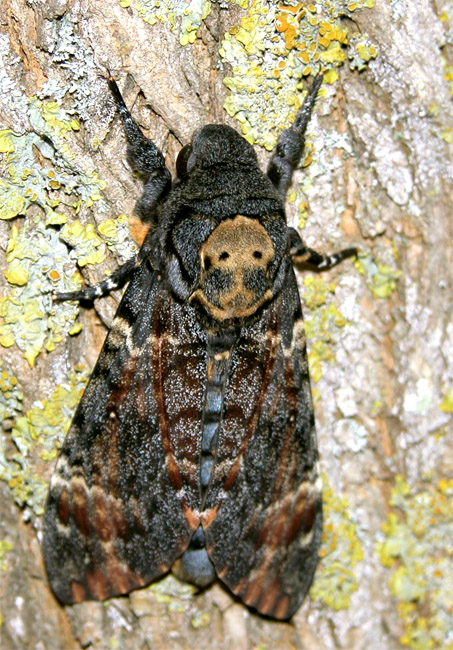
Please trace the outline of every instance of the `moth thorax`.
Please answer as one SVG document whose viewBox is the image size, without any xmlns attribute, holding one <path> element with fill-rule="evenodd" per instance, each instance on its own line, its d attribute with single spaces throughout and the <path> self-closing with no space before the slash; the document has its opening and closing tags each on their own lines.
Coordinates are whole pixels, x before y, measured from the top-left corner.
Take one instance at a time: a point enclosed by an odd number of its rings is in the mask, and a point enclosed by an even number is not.
<svg viewBox="0 0 453 650">
<path fill-rule="evenodd" d="M 200 283 L 189 299 L 200 302 L 212 317 L 221 321 L 234 318 L 243 318 L 253 315 L 257 309 L 272 297 L 268 272 L 269 266 L 274 258 L 274 247 L 268 232 L 258 220 L 239 215 L 219 224 L 199 249 L 201 268 Z"/>
</svg>

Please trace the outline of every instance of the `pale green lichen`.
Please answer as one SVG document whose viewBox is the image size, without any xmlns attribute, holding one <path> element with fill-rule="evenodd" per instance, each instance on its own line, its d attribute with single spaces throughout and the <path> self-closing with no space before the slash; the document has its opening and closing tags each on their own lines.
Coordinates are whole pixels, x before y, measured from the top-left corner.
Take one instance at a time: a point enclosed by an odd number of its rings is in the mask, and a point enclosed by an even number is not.
<svg viewBox="0 0 453 650">
<path fill-rule="evenodd" d="M 25 519 L 29 519 L 32 512 L 39 516 L 43 514 L 45 501 L 48 487 L 46 482 L 33 469 L 32 465 L 18 453 L 11 458 L 7 455 L 5 445 L 4 434 L 0 433 L 0 480 L 5 482 L 9 491 L 18 505 L 24 508 Z"/>
<path fill-rule="evenodd" d="M 63 332 L 73 330 L 79 307 L 73 303 L 65 303 L 57 308 L 52 300 L 52 293 L 59 290 L 78 290 L 82 282 L 78 273 L 67 277 L 66 264 L 68 260 L 67 248 L 59 239 L 58 232 L 45 226 L 38 218 L 26 220 L 22 228 L 12 227 L 6 258 L 7 262 L 6 277 L 11 286 L 9 296 L 0 298 L 0 344 L 4 347 L 9 347 L 15 344 L 22 352 L 24 357 L 32 368 L 39 353 L 44 349 L 51 352 L 62 339 Z"/>
<path fill-rule="evenodd" d="M 181 45 L 185 45 L 189 43 L 193 43 L 196 37 L 196 33 L 203 20 L 210 14 L 213 2 L 209 0 L 119 0 L 119 3 L 122 8 L 128 8 L 135 9 L 144 21 L 152 25 L 159 21 L 165 24 L 169 24 L 172 30 L 178 29 L 180 34 L 180 41 Z M 228 8 L 228 4 L 235 4 L 246 10 L 250 0 L 213 0 L 219 2 L 223 9 Z"/>
<path fill-rule="evenodd" d="M 297 223 L 299 230 L 305 228 L 309 215 L 309 204 L 305 192 L 311 184 L 311 180 L 307 174 L 302 182 L 295 187 L 290 189 L 287 200 L 289 204 L 295 204 L 295 210 L 297 217 Z M 313 161 L 314 151 L 314 147 L 313 143 L 306 139 L 304 150 L 304 158 L 300 165 L 301 168 L 308 168 Z"/>
<path fill-rule="evenodd" d="M 60 233 L 53 228 L 46 228 L 39 217 L 27 219 L 21 229 L 13 225 L 7 253 L 7 267 L 4 275 L 11 286 L 9 296 L 0 298 L 0 346 L 9 347 L 16 344 L 32 368 L 41 350 L 52 351 L 62 339 L 65 332 L 74 336 L 82 327 L 76 320 L 80 308 L 74 301 L 55 303 L 52 299 L 52 294 L 59 292 L 75 291 L 81 288 L 81 276 L 69 262 L 73 262 L 80 266 L 99 263 L 105 260 L 105 247 L 120 255 L 123 260 L 129 259 L 136 251 L 136 246 L 132 243 L 128 234 L 127 217 L 122 215 L 116 219 L 109 219 L 98 226 L 99 236 L 91 224 L 84 226 L 77 220 L 64 226 Z M 69 252 L 63 241 L 72 248 Z"/>
<path fill-rule="evenodd" d="M 0 570 L 4 571 L 8 568 L 7 555 L 14 547 L 14 543 L 2 539 L 0 542 Z"/>
<path fill-rule="evenodd" d="M 179 580 L 170 573 L 160 580 L 151 584 L 148 589 L 152 592 L 157 601 L 166 605 L 169 611 L 183 612 L 185 608 L 184 602 L 192 599 L 194 594 L 197 592 L 197 588 L 193 585 Z"/>
<path fill-rule="evenodd" d="M 5 276 L 11 287 L 9 295 L 0 299 L 0 346 L 9 347 L 15 344 L 21 349 L 30 366 L 34 365 L 37 355 L 43 350 L 52 351 L 65 333 L 76 334 L 82 326 L 75 322 L 79 307 L 74 303 L 53 303 L 51 294 L 61 291 L 79 290 L 82 277 L 71 267 L 75 261 L 79 266 L 104 261 L 106 248 L 127 250 L 123 219 L 110 229 L 109 236 L 100 238 L 96 233 L 93 225 L 83 225 L 77 220 L 68 225 L 69 215 L 77 214 L 82 206 L 89 209 L 100 197 L 107 184 L 93 171 L 81 172 L 67 144 L 68 134 L 79 128 L 78 122 L 67 115 L 56 102 L 43 102 L 34 97 L 29 101 L 29 119 L 36 132 L 17 134 L 8 129 L 0 132 L 0 152 L 7 175 L 0 183 L 0 218 L 7 219 L 26 216 L 22 227 L 13 226 L 7 251 Z M 71 246 L 71 251 L 63 244 L 64 240 Z M 59 234 L 57 227 L 66 224 Z"/>
<path fill-rule="evenodd" d="M 350 68 L 359 70 L 360 71 L 365 69 L 370 61 L 374 59 L 378 56 L 378 50 L 376 45 L 372 42 L 367 34 L 361 34 L 355 31 L 349 38 L 348 58 L 350 62 Z"/>
<path fill-rule="evenodd" d="M 76 115 L 85 122 L 85 128 L 89 131 L 93 129 L 99 132 L 99 118 L 103 119 L 98 110 L 94 113 L 98 119 L 93 125 L 93 98 L 99 97 L 99 66 L 90 43 L 89 39 L 83 37 L 79 28 L 79 19 L 74 12 L 67 12 L 57 20 L 52 21 L 52 28 L 46 31 L 46 43 L 50 57 L 49 66 L 59 70 L 59 75 L 50 77 L 43 85 L 38 94 L 41 99 L 51 97 L 58 102 L 69 94 L 71 100 L 68 104 L 68 113 Z"/>
<path fill-rule="evenodd" d="M 132 4 L 144 21 L 150 24 L 154 24 L 159 20 L 162 22 L 169 22 L 173 30 L 178 23 L 180 31 L 180 45 L 184 45 L 195 42 L 197 31 L 201 23 L 211 11 L 211 3 L 207 0 L 141 0 Z"/>
<path fill-rule="evenodd" d="M 145 22 L 152 25 L 159 21 L 170 26 L 171 30 L 178 30 L 180 35 L 180 45 L 186 45 L 194 42 L 197 37 L 197 32 L 202 22 L 211 12 L 212 3 L 208 0 L 120 0 L 120 7 L 134 9 Z M 248 5 L 248 0 L 229 0 L 245 9 Z M 228 5 L 228 0 L 225 0 L 223 4 Z"/>
<path fill-rule="evenodd" d="M 395 269 L 374 259 L 369 255 L 359 254 L 355 262 L 356 269 L 360 274 L 364 276 L 367 284 L 372 293 L 375 298 L 388 298 L 396 289 L 398 280 L 401 277 L 402 271 Z"/>
<path fill-rule="evenodd" d="M 57 102 L 43 102 L 35 97 L 32 97 L 30 101 L 29 119 L 32 126 L 39 132 L 51 138 L 52 142 L 62 156 L 68 157 L 70 160 L 74 157 L 66 143 L 68 132 L 80 130 L 80 126 L 78 121 L 69 117 Z"/>
<path fill-rule="evenodd" d="M 36 206 L 44 211 L 47 225 L 55 225 L 66 223 L 67 215 L 55 208 L 65 211 L 66 194 L 73 197 L 72 207 L 77 209 L 82 204 L 89 208 L 100 196 L 100 192 L 106 188 L 106 182 L 98 178 L 96 171 L 81 173 L 75 170 L 74 157 L 67 144 L 68 133 L 79 128 L 78 122 L 68 116 L 56 102 L 45 103 L 32 96 L 29 105 L 29 119 L 37 133 L 15 134 L 9 129 L 0 131 L 0 153 L 4 154 L 3 162 L 7 171 L 7 180 L 0 181 L 0 218 L 8 219 L 25 214 L 29 206 Z"/>
<path fill-rule="evenodd" d="M 69 256 L 80 267 L 90 264 L 99 264 L 105 260 L 106 248 L 120 257 L 123 262 L 129 259 L 138 252 L 137 246 L 130 236 L 128 215 L 122 214 L 115 218 L 108 219 L 100 223 L 96 230 L 93 224 L 84 225 L 78 220 L 74 220 L 71 224 L 67 224 L 60 230 L 60 239 L 67 243 L 72 249 Z"/>
<path fill-rule="evenodd" d="M 0 480 L 4 481 L 17 504 L 26 509 L 26 514 L 42 515 L 47 491 L 47 484 L 38 474 L 35 468 L 37 456 L 46 462 L 55 458 L 69 427 L 75 408 L 81 397 L 88 378 L 88 373 L 85 368 L 79 367 L 69 374 L 67 382 L 57 387 L 48 399 L 36 402 L 32 406 L 25 414 L 17 417 L 10 431 L 0 432 Z"/>
<path fill-rule="evenodd" d="M 69 256 L 80 267 L 90 264 L 99 264 L 105 260 L 106 248 L 120 257 L 123 262 L 129 259 L 138 251 L 136 244 L 131 239 L 129 229 L 129 220 L 127 215 L 123 214 L 115 218 L 105 220 L 97 226 L 97 233 L 93 224 L 84 225 L 78 220 L 74 220 L 71 224 L 67 224 L 60 230 L 60 239 L 68 244 L 71 249 Z"/>
<path fill-rule="evenodd" d="M 446 143 L 451 144 L 453 143 L 453 130 L 449 127 L 445 127 L 440 133 L 440 138 L 446 142 Z"/>
<path fill-rule="evenodd" d="M 431 407 L 432 399 L 432 384 L 426 377 L 420 377 L 415 383 L 409 382 L 405 387 L 403 405 L 404 410 L 410 413 L 421 415 L 426 414 Z"/>
<path fill-rule="evenodd" d="M 358 582 L 353 568 L 363 559 L 363 551 L 361 543 L 357 537 L 355 524 L 351 520 L 348 512 L 349 504 L 345 498 L 334 493 L 328 482 L 327 478 L 323 476 L 323 506 L 324 520 L 322 544 L 319 554 L 321 561 L 315 575 L 315 579 L 310 591 L 310 595 L 313 600 L 320 600 L 336 611 L 347 608 L 350 603 L 351 595 L 358 589 Z"/>
<path fill-rule="evenodd" d="M 303 100 L 301 80 L 308 75 L 314 75 L 320 70 L 343 64 L 347 57 L 348 34 L 340 19 L 355 11 L 373 6 L 373 0 L 359 0 L 355 2 L 346 2 L 339 0 L 322 0 L 316 3 L 277 3 L 270 0 L 255 0 L 250 6 L 248 14 L 226 34 L 219 51 L 224 61 L 232 66 L 232 76 L 224 78 L 224 83 L 231 92 L 225 104 L 225 109 L 240 122 L 244 136 L 250 143 L 258 143 L 270 150 L 275 144 L 277 132 L 294 120 Z M 368 40 L 362 42 L 362 56 L 371 58 L 372 45 Z M 351 65 L 357 67 L 358 41 L 351 54 Z"/>
<path fill-rule="evenodd" d="M 347 320 L 333 303 L 329 302 L 329 298 L 335 291 L 335 284 L 327 283 L 319 276 L 309 276 L 303 279 L 304 287 L 302 294 L 303 301 L 308 309 L 308 313 L 305 323 L 305 330 L 307 338 L 311 343 L 308 356 L 310 369 L 310 376 L 314 382 L 318 382 L 322 376 L 322 362 L 334 362 L 334 357 L 331 345 L 337 340 L 339 330 L 347 324 Z"/>
<path fill-rule="evenodd" d="M 22 403 L 24 395 L 18 380 L 7 368 L 2 359 L 0 359 L 0 421 L 5 427 L 5 423 L 9 420 L 14 420 L 22 411 Z"/>
<path fill-rule="evenodd" d="M 383 541 L 378 542 L 377 549 L 382 565 L 393 569 L 389 583 L 390 591 L 398 601 L 398 612 L 404 624 L 404 632 L 400 640 L 401 644 L 416 650 L 434 650 L 438 648 L 453 649 L 451 634 L 453 627 L 453 593 L 452 589 L 453 531 L 453 514 L 451 505 L 453 494 L 453 480 L 439 480 L 437 485 L 421 491 L 411 488 L 402 476 L 398 476 L 390 500 L 391 511 L 383 528 Z"/>
<path fill-rule="evenodd" d="M 211 617 L 209 613 L 203 612 L 192 618 L 190 622 L 192 627 L 197 630 L 209 627 L 211 623 Z"/>
<path fill-rule="evenodd" d="M 295 189 L 290 189 L 288 194 L 287 199 L 288 204 L 295 204 L 297 217 L 297 225 L 300 230 L 305 228 L 308 218 L 309 214 L 308 209 L 308 202 L 305 196 L 299 190 L 299 188 Z"/>
<path fill-rule="evenodd" d="M 26 415 L 17 419 L 13 432 L 16 436 L 20 436 L 22 440 L 33 441 L 33 444 L 38 445 L 41 458 L 46 461 L 55 459 L 59 449 L 68 429 L 75 409 L 83 393 L 88 377 L 88 370 L 82 366 L 77 366 L 70 373 L 66 382 L 55 389 L 47 400 L 38 401 L 27 411 Z"/>
</svg>

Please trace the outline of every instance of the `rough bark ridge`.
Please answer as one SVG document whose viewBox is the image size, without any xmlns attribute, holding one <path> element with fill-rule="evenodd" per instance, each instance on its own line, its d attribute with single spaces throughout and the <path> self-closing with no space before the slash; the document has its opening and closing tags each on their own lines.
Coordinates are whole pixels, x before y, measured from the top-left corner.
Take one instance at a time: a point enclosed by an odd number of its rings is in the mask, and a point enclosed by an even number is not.
<svg viewBox="0 0 453 650">
<path fill-rule="evenodd" d="M 294 54 L 291 27 L 294 14 L 276 3 L 252 0 L 250 10 L 232 3 L 196 3 L 209 16 L 173 15 L 173 30 L 168 6 L 176 12 L 184 3 L 162 2 L 162 19 L 153 24 L 154 4 L 105 0 L 0 0 L 0 646 L 5 649 L 218 648 L 448 648 L 448 563 L 452 537 L 447 500 L 452 493 L 451 414 L 453 410 L 451 8 L 447 0 L 375 0 L 350 4 L 349 14 L 337 23 L 349 31 L 349 50 L 345 43 L 334 52 L 327 39 L 337 14 L 347 14 L 347 2 L 323 0 L 316 5 L 297 5 L 300 24 L 309 16 L 320 27 L 316 46 L 332 55 L 348 51 L 346 62 L 327 86 L 310 128 L 312 144 L 305 168 L 295 180 L 288 214 L 310 246 L 328 252 L 356 244 L 363 253 L 355 266 L 346 263 L 323 276 L 300 275 L 310 347 L 311 371 L 324 476 L 326 518 L 323 558 L 310 595 L 290 625 L 255 617 L 218 585 L 200 594 L 169 576 L 152 587 L 103 603 L 87 603 L 62 609 L 47 587 L 39 545 L 41 512 L 56 447 L 62 439 L 119 297 L 102 300 L 95 310 L 53 307 L 49 291 L 65 278 L 67 284 L 80 282 L 76 262 L 87 282 L 93 283 L 115 268 L 132 250 L 122 213 L 132 214 L 141 187 L 125 161 L 125 143 L 102 76 L 111 70 L 144 129 L 164 151 L 170 164 L 196 127 L 216 120 L 240 129 L 240 123 L 223 110 L 225 99 L 254 142 L 265 142 L 262 132 L 275 133 L 280 104 L 256 92 L 250 104 L 236 84 L 243 67 L 263 52 L 251 31 L 261 11 L 266 24 L 275 20 L 275 38 L 285 38 L 288 67 Z M 252 101 L 270 103 L 257 119 Z M 245 58 L 231 67 L 239 43 Z M 272 41 L 263 41 L 267 59 L 271 55 Z M 284 76 L 285 60 L 274 73 Z"/>
</svg>

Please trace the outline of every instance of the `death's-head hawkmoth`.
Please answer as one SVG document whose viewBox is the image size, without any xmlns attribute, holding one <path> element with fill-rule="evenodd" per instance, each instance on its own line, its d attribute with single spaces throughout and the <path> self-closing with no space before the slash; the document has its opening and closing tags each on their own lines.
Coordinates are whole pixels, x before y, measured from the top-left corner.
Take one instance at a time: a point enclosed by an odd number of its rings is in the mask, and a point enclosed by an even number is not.
<svg viewBox="0 0 453 650">
<path fill-rule="evenodd" d="M 286 226 L 284 197 L 304 147 L 304 135 L 321 81 L 317 76 L 293 125 L 281 134 L 265 175 L 259 168 L 254 150 L 233 128 L 211 124 L 196 131 L 190 144 L 181 150 L 176 164 L 178 176 L 173 182 L 158 148 L 142 134 L 129 112 L 114 80 L 108 82 L 127 135 L 129 162 L 145 176 L 144 193 L 137 206 L 143 241 L 139 254 L 101 284 L 74 294 L 59 294 L 58 299 L 93 299 L 129 280 L 129 284 L 62 449 L 50 485 L 44 524 L 44 554 L 51 587 L 62 603 L 108 598 L 148 584 L 177 564 L 177 573 L 203 587 L 217 577 L 238 597 L 261 614 L 285 620 L 295 612 L 309 588 L 316 567 L 322 527 L 322 499 L 302 314 L 292 261 L 303 261 L 319 269 L 328 268 L 357 252 L 353 247 L 327 257 L 306 247 L 295 230 Z"/>
</svg>

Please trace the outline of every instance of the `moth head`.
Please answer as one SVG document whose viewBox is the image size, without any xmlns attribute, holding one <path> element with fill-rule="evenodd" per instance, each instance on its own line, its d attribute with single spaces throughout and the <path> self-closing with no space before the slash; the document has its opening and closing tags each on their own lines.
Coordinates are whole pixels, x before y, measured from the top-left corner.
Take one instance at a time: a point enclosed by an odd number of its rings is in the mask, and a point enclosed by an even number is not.
<svg viewBox="0 0 453 650">
<path fill-rule="evenodd" d="M 269 274 L 269 268 L 275 256 L 274 246 L 268 232 L 260 222 L 255 219 L 239 215 L 233 218 L 222 221 L 211 233 L 199 249 L 200 275 L 198 285 L 188 300 L 199 302 L 215 320 L 222 321 L 235 318 L 245 318 L 252 315 L 273 296 Z"/>
<path fill-rule="evenodd" d="M 203 127 L 195 131 L 191 143 L 183 147 L 179 153 L 176 162 L 177 177 L 182 178 L 191 172 L 195 167 L 200 169 L 207 168 L 224 163 L 229 165 L 238 164 L 257 166 L 256 154 L 252 146 L 236 131 L 227 125 L 211 124 Z"/>
</svg>

